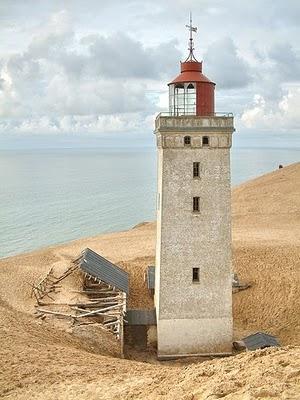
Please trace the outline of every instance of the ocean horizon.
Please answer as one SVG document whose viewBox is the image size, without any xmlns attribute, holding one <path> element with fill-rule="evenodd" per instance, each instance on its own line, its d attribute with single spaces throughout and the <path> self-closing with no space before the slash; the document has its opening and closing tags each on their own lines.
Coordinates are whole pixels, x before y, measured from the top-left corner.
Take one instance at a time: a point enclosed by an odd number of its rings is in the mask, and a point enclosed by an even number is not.
<svg viewBox="0 0 300 400">
<path fill-rule="evenodd" d="M 0 234 L 0 258 L 34 250 L 52 245 L 59 244 L 80 238 L 129 229 L 141 222 L 155 220 L 156 174 L 156 150 L 154 145 L 140 148 L 107 148 L 13 149 L 0 151 L 0 177 L 1 181 L 0 204 L 1 229 Z M 272 135 L 255 138 L 245 136 L 241 139 L 235 140 L 231 153 L 232 187 L 236 185 L 277 169 L 279 164 L 286 165 L 300 161 L 300 147 L 299 138 L 295 135 Z"/>
</svg>

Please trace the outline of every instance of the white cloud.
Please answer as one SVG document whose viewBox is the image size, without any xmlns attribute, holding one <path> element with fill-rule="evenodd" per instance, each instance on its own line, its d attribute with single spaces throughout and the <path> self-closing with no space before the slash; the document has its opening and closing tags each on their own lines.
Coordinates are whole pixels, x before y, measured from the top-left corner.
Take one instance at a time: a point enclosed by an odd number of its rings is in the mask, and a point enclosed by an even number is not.
<svg viewBox="0 0 300 400">
<path fill-rule="evenodd" d="M 57 135 L 66 134 L 78 134 L 82 135 L 103 133 L 107 134 L 112 133 L 141 133 L 146 127 L 149 131 L 153 127 L 154 121 L 154 115 L 148 115 L 146 116 L 142 113 L 125 113 L 127 114 L 104 115 L 65 115 L 60 117 L 56 116 L 54 117 L 44 116 L 16 119 L 0 119 L 0 130 L 4 133 L 23 135 L 29 134 L 44 135 L 53 134 Z"/>
<path fill-rule="evenodd" d="M 271 105 L 260 95 L 255 95 L 254 98 L 253 105 L 248 109 L 246 109 L 242 115 L 241 120 L 245 127 L 250 128 L 262 129 L 274 131 L 287 131 L 300 131 L 300 115 L 299 111 L 300 107 L 300 86 L 297 87 L 290 87 L 287 92 L 274 107 L 272 103 Z"/>
<path fill-rule="evenodd" d="M 161 43 L 156 46 L 146 47 L 136 40 L 123 33 L 116 33 L 110 36 L 92 35 L 76 40 L 70 19 L 65 11 L 52 16 L 43 28 L 39 26 L 37 35 L 23 54 L 14 54 L 3 60 L 0 78 L 0 116 L 6 121 L 1 124 L 2 131 L 19 131 L 30 132 L 28 130 L 54 132 L 67 128 L 78 132 L 85 129 L 90 132 L 98 131 L 120 130 L 120 125 L 125 129 L 138 125 L 131 122 L 133 115 L 141 115 L 145 118 L 155 112 L 158 96 L 148 94 L 147 89 L 168 72 L 173 64 L 174 71 L 181 53 L 176 49 L 176 41 Z M 85 121 L 78 116 L 86 117 Z M 64 124 L 67 119 L 70 125 Z"/>
<path fill-rule="evenodd" d="M 194 23 L 199 28 L 195 40 L 196 56 L 204 61 L 204 73 L 216 83 L 217 104 L 220 111 L 229 110 L 242 117 L 243 126 L 262 126 L 273 131 L 275 122 L 283 129 L 297 129 L 298 123 L 297 109 L 299 102 L 298 86 L 300 79 L 300 64 L 299 29 L 300 3 L 293 0 L 287 0 L 282 4 L 269 0 L 262 3 L 258 0 L 242 4 L 232 0 L 225 2 L 218 0 L 168 0 L 164 2 L 145 0 L 102 2 L 91 0 L 88 7 L 80 0 L 69 2 L 46 0 L 39 2 L 32 0 L 26 2 L 2 0 L 0 6 L 1 21 L 0 30 L 0 132 L 53 133 L 65 132 L 92 133 L 133 130 L 150 131 L 154 113 L 167 108 L 167 83 L 177 75 L 182 52 L 186 54 L 187 34 L 184 26 L 188 19 L 189 8 L 193 11 Z M 257 95 L 256 102 L 250 105 L 254 96 Z"/>
</svg>

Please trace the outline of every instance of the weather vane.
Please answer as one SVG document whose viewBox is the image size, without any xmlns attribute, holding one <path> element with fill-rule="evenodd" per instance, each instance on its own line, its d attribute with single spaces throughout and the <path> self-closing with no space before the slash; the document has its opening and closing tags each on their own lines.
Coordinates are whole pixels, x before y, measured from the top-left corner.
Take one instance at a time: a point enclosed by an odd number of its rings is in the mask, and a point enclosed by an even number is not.
<svg viewBox="0 0 300 400">
<path fill-rule="evenodd" d="M 189 29 L 190 33 L 189 44 L 189 54 L 186 60 L 184 61 L 197 61 L 194 55 L 193 50 L 194 52 L 193 36 L 193 32 L 197 33 L 197 27 L 193 27 L 192 24 L 192 14 L 190 11 L 190 24 L 185 26 Z"/>
</svg>

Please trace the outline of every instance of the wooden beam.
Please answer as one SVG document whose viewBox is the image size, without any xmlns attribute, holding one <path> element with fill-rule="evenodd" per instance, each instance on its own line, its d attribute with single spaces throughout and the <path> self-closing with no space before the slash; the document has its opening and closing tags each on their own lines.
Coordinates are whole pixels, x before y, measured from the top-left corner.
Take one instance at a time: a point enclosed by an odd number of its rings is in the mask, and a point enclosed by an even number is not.
<svg viewBox="0 0 300 400">
<path fill-rule="evenodd" d="M 69 314 L 47 310 L 37 308 L 37 312 L 38 311 L 45 314 L 51 314 L 61 316 L 73 318 L 77 318 L 77 316 L 75 315 Z"/>
<path fill-rule="evenodd" d="M 76 307 L 91 308 L 95 308 L 103 306 L 103 307 L 107 306 L 118 305 L 118 303 L 116 302 L 110 302 L 104 303 L 99 302 L 95 303 L 70 303 L 66 305 L 69 305 L 71 307 Z M 63 303 L 62 305 L 64 305 Z"/>
<path fill-rule="evenodd" d="M 105 328 L 106 327 L 116 325 L 118 325 L 118 321 L 114 321 L 109 323 L 104 323 Z"/>
<path fill-rule="evenodd" d="M 102 313 L 107 312 L 105 311 L 116 310 L 118 307 L 119 309 L 122 305 L 122 304 L 120 305 L 115 305 L 99 309 L 88 312 L 85 312 L 85 313 L 78 316 L 78 317 L 82 318 L 83 317 L 91 316 L 91 315 L 99 313 L 99 314 Z"/>
</svg>

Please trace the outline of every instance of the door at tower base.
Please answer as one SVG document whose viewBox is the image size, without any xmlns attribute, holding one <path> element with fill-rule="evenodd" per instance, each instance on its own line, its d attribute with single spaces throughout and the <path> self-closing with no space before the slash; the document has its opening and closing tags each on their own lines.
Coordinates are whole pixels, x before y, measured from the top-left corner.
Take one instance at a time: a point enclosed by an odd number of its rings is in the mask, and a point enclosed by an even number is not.
<svg viewBox="0 0 300 400">
<path fill-rule="evenodd" d="M 232 350 L 232 318 L 207 318 L 205 319 L 183 319 L 161 320 L 158 325 L 158 358 L 163 359 L 188 356 L 221 355 L 231 354 Z"/>
</svg>

